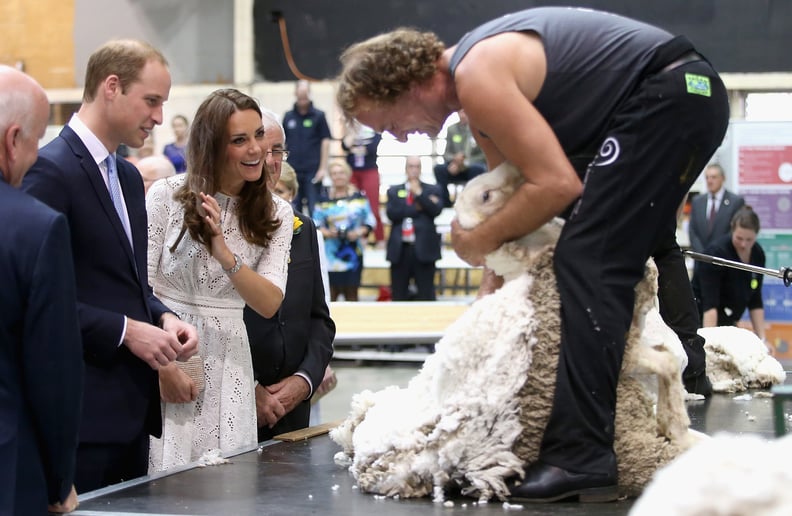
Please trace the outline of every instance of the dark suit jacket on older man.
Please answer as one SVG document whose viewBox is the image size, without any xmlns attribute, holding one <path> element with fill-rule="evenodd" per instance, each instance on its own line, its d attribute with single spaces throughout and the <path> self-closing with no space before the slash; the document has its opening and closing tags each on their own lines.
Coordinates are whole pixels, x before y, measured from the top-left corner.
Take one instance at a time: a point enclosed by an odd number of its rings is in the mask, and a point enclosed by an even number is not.
<svg viewBox="0 0 792 516">
<path fill-rule="evenodd" d="M 142 178 L 133 165 L 122 159 L 117 160 L 118 175 L 130 221 L 133 248 L 124 230 L 98 166 L 83 142 L 67 125 L 56 138 L 40 150 L 38 159 L 25 178 L 23 188 L 66 216 L 69 222 L 77 285 L 78 310 L 84 349 L 84 359 L 86 370 L 80 444 L 127 444 L 139 438 L 142 432 L 157 436 L 161 434 L 160 399 L 157 372 L 120 343 L 124 324 L 124 316 L 147 323 L 156 323 L 167 309 L 153 294 L 147 278 L 147 219 Z"/>
<path fill-rule="evenodd" d="M 412 200 L 404 184 L 391 186 L 387 193 L 386 213 L 392 224 L 390 235 L 387 245 L 386 258 L 391 264 L 393 300 L 403 300 L 407 298 L 407 287 L 410 277 L 410 269 L 414 269 L 414 275 L 420 300 L 435 300 L 433 285 L 435 270 L 435 262 L 441 258 L 441 242 L 434 220 L 442 211 L 443 203 L 441 191 L 437 186 L 421 182 L 422 193 Z M 406 218 L 412 219 L 415 241 L 406 250 L 403 239 L 403 225 Z M 416 263 L 405 264 L 408 259 Z"/>
<path fill-rule="evenodd" d="M 691 249 L 696 252 L 703 253 L 708 246 L 722 235 L 730 233 L 730 226 L 731 220 L 736 213 L 745 203 L 742 197 L 725 189 L 721 203 L 710 226 L 707 210 L 709 192 L 705 192 L 696 196 L 691 203 L 691 213 L 689 223 L 689 235 Z"/>
<path fill-rule="evenodd" d="M 335 325 L 330 316 L 323 285 L 320 267 L 316 227 L 310 218 L 300 213 L 295 214 L 302 222 L 302 226 L 292 239 L 287 283 L 283 302 L 277 314 L 270 319 L 264 318 L 247 306 L 244 310 L 244 318 L 251 348 L 255 378 L 262 386 L 271 385 L 299 371 L 309 378 L 314 390 L 321 384 L 326 368 L 332 356 Z M 259 441 L 267 440 L 275 435 L 307 427 L 309 423 L 310 401 L 305 400 L 287 414 L 271 429 L 265 426 L 259 429 Z"/>
<path fill-rule="evenodd" d="M 73 483 L 82 391 L 83 372 L 82 353 L 76 307 L 75 285 L 67 222 L 63 216 L 4 182 L 0 173 L 0 317 L 0 514 L 46 514 L 47 504 L 65 500 Z"/>
</svg>

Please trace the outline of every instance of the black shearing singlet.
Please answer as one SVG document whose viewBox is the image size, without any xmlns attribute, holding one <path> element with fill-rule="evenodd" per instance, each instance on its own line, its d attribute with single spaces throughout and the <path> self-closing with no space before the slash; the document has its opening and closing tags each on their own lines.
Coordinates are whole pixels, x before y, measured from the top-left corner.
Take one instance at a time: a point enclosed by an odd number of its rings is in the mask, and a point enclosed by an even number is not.
<svg viewBox="0 0 792 516">
<path fill-rule="evenodd" d="M 588 9 L 560 7 L 546 7 L 529 9 L 506 15 L 486 23 L 472 30 L 461 38 L 451 58 L 449 67 L 452 77 L 457 66 L 472 46 L 484 39 L 505 32 L 533 32 L 541 37 L 547 57 L 547 76 L 534 105 L 553 129 L 567 156 L 574 161 L 576 156 L 582 157 L 585 164 L 596 153 L 613 112 L 645 76 L 645 70 L 652 59 L 657 48 L 673 38 L 670 33 L 650 25 L 625 17 Z"/>
</svg>

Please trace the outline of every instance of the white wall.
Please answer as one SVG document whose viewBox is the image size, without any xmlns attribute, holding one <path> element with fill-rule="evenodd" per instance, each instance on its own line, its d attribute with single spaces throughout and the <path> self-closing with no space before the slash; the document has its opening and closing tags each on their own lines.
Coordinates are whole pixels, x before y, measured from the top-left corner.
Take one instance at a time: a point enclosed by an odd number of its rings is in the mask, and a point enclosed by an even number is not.
<svg viewBox="0 0 792 516">
<path fill-rule="evenodd" d="M 224 83 L 234 81 L 234 1 L 223 0 L 75 0 L 74 32 L 75 64 L 75 82 L 82 87 L 84 83 L 84 72 L 88 58 L 94 50 L 108 40 L 122 38 L 144 39 L 162 51 L 170 63 L 174 84 Z"/>
</svg>

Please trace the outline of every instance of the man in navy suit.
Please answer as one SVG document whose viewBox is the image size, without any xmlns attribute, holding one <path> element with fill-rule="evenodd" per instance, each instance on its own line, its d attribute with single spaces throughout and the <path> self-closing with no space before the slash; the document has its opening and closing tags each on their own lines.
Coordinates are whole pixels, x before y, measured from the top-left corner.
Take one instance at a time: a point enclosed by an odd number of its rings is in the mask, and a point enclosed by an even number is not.
<svg viewBox="0 0 792 516">
<path fill-rule="evenodd" d="M 0 65 L 0 221 L 0 297 L 0 458 L 0 514 L 45 514 L 49 503 L 51 512 L 73 511 L 77 503 L 73 482 L 83 378 L 82 352 L 77 318 L 75 286 L 68 227 L 65 217 L 18 190 L 26 171 L 36 159 L 39 139 L 44 135 L 49 115 L 49 103 L 42 87 L 23 72 Z"/>
<path fill-rule="evenodd" d="M 133 148 L 141 147 L 155 125 L 162 123 L 162 105 L 168 98 L 171 81 L 165 57 L 154 48 L 136 40 L 111 41 L 94 52 L 88 61 L 82 105 L 57 138 L 44 147 L 22 186 L 30 193 L 66 215 L 69 222 L 77 287 L 78 311 L 84 348 L 85 386 L 75 482 L 80 493 L 143 475 L 147 473 L 149 436 L 161 434 L 160 397 L 156 370 L 176 359 L 186 359 L 197 351 L 197 333 L 192 326 L 184 323 L 154 296 L 147 281 L 147 220 L 142 179 L 136 168 L 123 159 L 113 160 L 120 143 Z"/>
<path fill-rule="evenodd" d="M 435 262 L 441 258 L 440 237 L 436 230 L 434 219 L 441 213 L 444 203 L 440 187 L 420 181 L 421 171 L 421 161 L 417 156 L 407 156 L 405 166 L 406 180 L 404 184 L 391 186 L 387 193 L 386 213 L 392 224 L 391 230 L 387 246 L 386 258 L 391 264 L 391 284 L 393 300 L 435 300 L 434 279 L 436 267 Z M 408 289 L 411 277 L 415 282 L 417 293 L 414 297 L 408 295 Z"/>
<path fill-rule="evenodd" d="M 689 235 L 691 249 L 696 252 L 703 253 L 710 243 L 731 231 L 731 220 L 734 215 L 745 203 L 742 197 L 729 191 L 724 187 L 725 173 L 722 167 L 717 164 L 711 164 L 704 171 L 707 193 L 696 196 L 691 203 L 691 213 L 689 223 Z"/>
</svg>

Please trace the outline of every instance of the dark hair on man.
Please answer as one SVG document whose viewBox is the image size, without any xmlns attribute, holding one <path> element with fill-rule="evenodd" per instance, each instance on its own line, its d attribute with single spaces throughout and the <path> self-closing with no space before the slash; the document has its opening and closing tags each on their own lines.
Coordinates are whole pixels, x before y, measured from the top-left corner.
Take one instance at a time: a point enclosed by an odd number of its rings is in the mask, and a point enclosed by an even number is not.
<svg viewBox="0 0 792 516">
<path fill-rule="evenodd" d="M 750 205 L 744 205 L 735 213 L 730 222 L 731 230 L 733 231 L 738 227 L 751 230 L 758 234 L 760 230 L 760 223 L 758 215 L 754 211 Z"/>
<path fill-rule="evenodd" d="M 86 70 L 83 102 L 90 102 L 94 100 L 100 84 L 110 75 L 116 75 L 119 79 L 122 93 L 126 92 L 129 85 L 139 80 L 141 71 L 148 62 L 152 60 L 158 61 L 165 66 L 169 64 L 161 52 L 146 42 L 135 40 L 127 39 L 125 40 L 116 40 L 105 43 L 90 56 Z"/>
<path fill-rule="evenodd" d="M 364 99 L 384 103 L 393 103 L 413 85 L 422 83 L 430 79 L 437 69 L 436 63 L 446 48 L 436 34 L 408 28 L 400 28 L 391 32 L 379 35 L 349 47 L 341 54 L 342 71 L 338 78 L 337 102 L 346 118 L 353 119 L 359 100 Z"/>
</svg>

